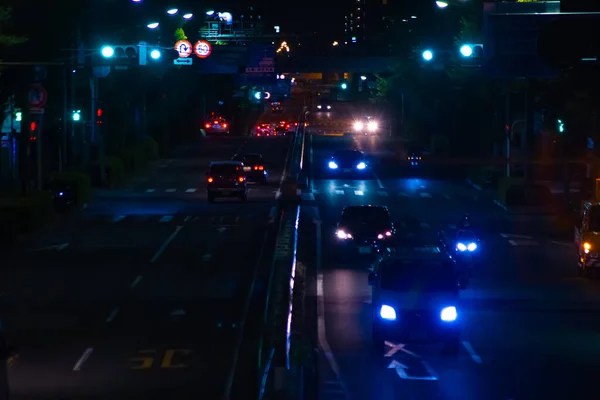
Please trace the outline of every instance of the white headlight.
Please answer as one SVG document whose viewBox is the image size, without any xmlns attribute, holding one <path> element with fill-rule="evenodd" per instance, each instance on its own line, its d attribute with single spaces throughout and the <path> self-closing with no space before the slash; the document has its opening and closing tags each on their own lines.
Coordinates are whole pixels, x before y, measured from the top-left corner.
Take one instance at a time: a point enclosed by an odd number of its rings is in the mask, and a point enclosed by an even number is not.
<svg viewBox="0 0 600 400">
<path fill-rule="evenodd" d="M 364 127 L 363 123 L 361 122 L 355 122 L 354 125 L 354 129 L 359 131 L 363 129 Z"/>
<path fill-rule="evenodd" d="M 472 252 L 476 250 L 477 248 L 477 244 L 473 242 L 474 243 L 469 243 L 467 247 L 468 251 Z"/>
<path fill-rule="evenodd" d="M 370 131 L 374 131 L 378 129 L 378 124 L 375 122 L 372 121 L 368 123 L 368 128 Z"/>
<path fill-rule="evenodd" d="M 448 322 L 452 322 L 456 320 L 457 318 L 457 311 L 455 307 L 453 306 L 449 306 L 451 307 L 445 307 L 441 312 L 440 317 L 442 321 Z"/>
<path fill-rule="evenodd" d="M 392 321 L 397 319 L 395 318 L 397 318 L 395 309 L 393 307 L 386 305 L 382 305 L 380 311 L 380 317 L 383 319 Z"/>
<path fill-rule="evenodd" d="M 467 250 L 467 246 L 465 244 L 461 243 L 457 243 L 456 247 L 457 249 L 458 250 L 462 252 L 462 251 L 466 251 Z"/>
<path fill-rule="evenodd" d="M 366 164 L 363 162 L 359 162 L 361 163 L 357 164 L 357 168 L 356 166 L 357 169 L 361 170 L 366 168 Z"/>
<path fill-rule="evenodd" d="M 318 105 L 317 108 L 320 109 L 323 107 L 320 105 Z"/>
<path fill-rule="evenodd" d="M 328 165 L 330 169 L 337 169 L 338 167 L 338 166 L 334 161 L 330 161 Z"/>
<path fill-rule="evenodd" d="M 330 110 L 331 108 L 330 104 L 329 106 L 328 104 L 327 109 Z"/>
</svg>

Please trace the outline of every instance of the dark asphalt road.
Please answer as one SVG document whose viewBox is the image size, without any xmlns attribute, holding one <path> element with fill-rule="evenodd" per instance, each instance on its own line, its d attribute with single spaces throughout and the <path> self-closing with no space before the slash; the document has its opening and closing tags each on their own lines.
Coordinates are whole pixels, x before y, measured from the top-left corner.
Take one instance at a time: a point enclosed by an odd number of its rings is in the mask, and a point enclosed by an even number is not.
<svg viewBox="0 0 600 400">
<path fill-rule="evenodd" d="M 239 338 L 243 312 L 254 270 L 259 262 L 270 262 L 268 249 L 260 260 L 261 250 L 287 150 L 288 138 L 228 138 L 206 137 L 191 146 L 181 148 L 170 158 L 126 188 L 100 192 L 90 206 L 57 228 L 40 237 L 27 248 L 16 251 L 0 269 L 0 316 L 10 341 L 18 347 L 18 356 L 9 367 L 9 379 L 14 398 L 23 399 L 209 398 L 222 398 L 232 367 L 232 357 Z M 205 197 L 206 167 L 211 160 L 228 159 L 239 150 L 263 153 L 270 169 L 269 185 L 251 190 L 248 202 L 227 201 L 208 204 Z M 254 373 L 252 368 L 238 368 L 233 386 L 250 381 L 238 372 Z"/>
<path fill-rule="evenodd" d="M 488 198 L 465 183 L 464 179 L 435 179 L 445 171 L 434 170 L 416 177 L 415 172 L 384 160 L 387 139 L 358 139 L 343 137 L 312 137 L 310 149 L 312 176 L 311 190 L 303 194 L 300 261 L 320 268 L 316 284 L 320 316 L 318 324 L 320 352 L 321 399 L 418 399 L 497 400 L 520 399 L 598 399 L 595 378 L 600 352 L 596 342 L 600 333 L 600 292 L 597 280 L 577 278 L 572 245 L 566 242 L 555 242 L 543 233 L 519 235 L 520 224 L 513 223 L 508 215 Z M 388 206 L 398 226 L 420 231 L 425 235 L 440 230 L 452 230 L 464 212 L 468 212 L 480 231 L 487 262 L 479 266 L 469 288 L 461 293 L 459 312 L 464 322 L 461 351 L 458 357 L 443 356 L 437 347 L 391 344 L 384 354 L 373 356 L 371 352 L 371 291 L 367 281 L 367 260 L 341 258 L 334 244 L 334 226 L 344 205 L 377 204 Z M 324 173 L 325 162 L 334 150 L 353 146 L 371 151 L 374 170 L 362 179 L 337 179 Z M 318 229 L 315 220 L 321 221 L 321 251 L 317 251 Z M 407 367 L 400 374 L 396 367 L 400 363 Z"/>
</svg>

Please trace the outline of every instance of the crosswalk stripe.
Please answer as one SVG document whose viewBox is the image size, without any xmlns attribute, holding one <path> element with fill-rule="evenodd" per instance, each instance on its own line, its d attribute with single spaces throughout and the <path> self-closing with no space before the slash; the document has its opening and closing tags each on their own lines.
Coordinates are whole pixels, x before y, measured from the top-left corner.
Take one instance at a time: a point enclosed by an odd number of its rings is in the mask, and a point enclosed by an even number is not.
<svg viewBox="0 0 600 400">
<path fill-rule="evenodd" d="M 193 193 L 197 191 L 198 190 L 194 188 L 190 188 L 186 190 L 186 193 Z"/>
<path fill-rule="evenodd" d="M 168 189 L 164 190 L 168 193 L 171 193 L 176 192 L 177 189 L 171 188 L 172 189 Z"/>
<path fill-rule="evenodd" d="M 342 190 L 335 190 L 335 194 L 338 195 L 344 195 L 344 191 Z"/>
<path fill-rule="evenodd" d="M 146 192 L 148 193 L 152 193 L 156 191 L 156 189 L 147 189 Z"/>
<path fill-rule="evenodd" d="M 364 192 L 360 190 L 356 190 L 355 189 L 354 194 L 358 196 L 363 196 L 364 194 Z"/>
</svg>

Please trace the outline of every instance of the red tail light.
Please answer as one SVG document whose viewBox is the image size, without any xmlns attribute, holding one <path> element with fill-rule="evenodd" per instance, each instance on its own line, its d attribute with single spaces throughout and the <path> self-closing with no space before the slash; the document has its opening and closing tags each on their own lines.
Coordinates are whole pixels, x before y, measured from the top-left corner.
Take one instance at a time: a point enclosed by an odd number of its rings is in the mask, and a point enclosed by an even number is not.
<svg viewBox="0 0 600 400">
<path fill-rule="evenodd" d="M 294 126 L 298 126 L 298 125 L 297 121 L 295 124 L 294 122 Z"/>
<path fill-rule="evenodd" d="M 208 183 L 213 183 L 213 181 L 214 181 L 212 177 L 209 177 L 208 179 Z"/>
<path fill-rule="evenodd" d="M 205 126 L 206 128 L 210 128 L 211 125 L 207 123 L 206 125 L 205 123 Z"/>
<path fill-rule="evenodd" d="M 244 182 L 244 180 L 245 178 L 241 176 L 238 178 L 239 183 L 240 182 Z"/>
<path fill-rule="evenodd" d="M 223 128 L 227 128 L 227 124 L 225 123 L 223 123 L 222 126 Z"/>
<path fill-rule="evenodd" d="M 214 124 L 218 124 L 220 122 L 216 120 L 215 119 Z"/>
<path fill-rule="evenodd" d="M 260 124 L 258 127 L 257 125 L 257 129 L 260 129 L 261 128 Z"/>
</svg>

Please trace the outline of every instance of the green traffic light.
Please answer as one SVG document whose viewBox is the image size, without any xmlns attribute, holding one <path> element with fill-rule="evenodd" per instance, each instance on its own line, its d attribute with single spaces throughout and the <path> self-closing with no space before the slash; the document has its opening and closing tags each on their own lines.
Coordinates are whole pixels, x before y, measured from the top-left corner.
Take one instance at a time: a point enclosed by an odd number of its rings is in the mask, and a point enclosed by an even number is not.
<svg viewBox="0 0 600 400">
<path fill-rule="evenodd" d="M 81 113 L 78 109 L 77 111 L 73 111 L 72 118 L 73 121 L 77 121 L 76 122 L 81 120 Z"/>
<path fill-rule="evenodd" d="M 15 121 L 18 122 L 22 121 L 22 112 L 19 111 L 15 113 Z"/>
<path fill-rule="evenodd" d="M 261 100 L 262 96 L 262 93 L 260 92 L 255 92 L 254 94 L 254 98 L 257 100 Z"/>
<path fill-rule="evenodd" d="M 345 90 L 346 90 L 348 86 L 347 85 L 346 83 L 342 83 L 341 86 L 342 89 Z"/>
<path fill-rule="evenodd" d="M 565 126 L 563 121 L 559 119 L 557 121 L 557 128 L 559 133 L 564 133 L 565 131 Z"/>
</svg>

